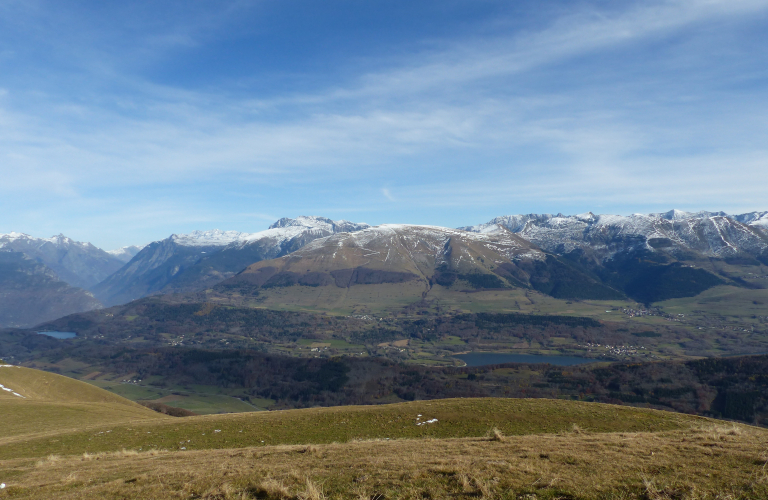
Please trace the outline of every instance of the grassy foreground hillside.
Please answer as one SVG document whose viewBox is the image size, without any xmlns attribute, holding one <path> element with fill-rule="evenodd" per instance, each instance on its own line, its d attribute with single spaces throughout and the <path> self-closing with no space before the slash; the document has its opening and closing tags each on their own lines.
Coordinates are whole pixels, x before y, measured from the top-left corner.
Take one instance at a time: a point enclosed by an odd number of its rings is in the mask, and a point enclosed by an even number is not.
<svg viewBox="0 0 768 500">
<path fill-rule="evenodd" d="M 375 406 L 352 406 L 175 418 L 159 415 L 92 386 L 47 373 L 15 367 L 1 367 L 0 383 L 27 397 L 2 395 L 3 426 L 0 442 L 0 498 L 114 499 L 181 498 L 228 499 L 310 499 L 333 498 L 389 499 L 458 498 L 541 499 L 642 498 L 649 499 L 768 498 L 767 470 L 768 430 L 662 411 L 563 400 L 483 398 L 423 401 Z"/>
<path fill-rule="evenodd" d="M 494 440 L 489 438 L 381 440 L 315 445 L 252 447 L 238 449 L 177 452 L 129 452 L 49 458 L 42 460 L 1 460 L 0 470 L 10 486 L 0 494 L 0 498 L 119 499 L 350 499 L 546 499 L 765 499 L 768 495 L 765 461 L 765 434 L 762 430 L 709 425 L 693 429 L 652 433 L 568 433 L 529 435 Z"/>
<path fill-rule="evenodd" d="M 0 369 L 0 415 L 0 446 L 10 443 L 25 443 L 27 439 L 34 437 L 50 436 L 60 432 L 75 429 L 83 429 L 107 424 L 149 420 L 153 421 L 162 420 L 163 416 L 135 403 L 89 384 L 51 373 L 16 366 L 2 365 Z"/>
<path fill-rule="evenodd" d="M 50 435 L 13 440 L 0 445 L 0 458 L 40 457 L 52 454 L 77 454 L 116 451 L 124 448 L 144 451 L 158 449 L 189 451 L 194 450 L 311 443 L 315 444 L 374 439 L 404 439 L 481 437 L 495 427 L 507 435 L 518 435 L 569 432 L 574 425 L 595 432 L 655 432 L 683 429 L 703 424 L 709 420 L 699 417 L 619 406 L 540 399 L 470 398 L 437 400 L 374 406 L 353 406 L 215 415 L 125 422 L 110 421 L 98 428 L 83 430 L 76 424 L 58 434 L 55 440 L 50 439 Z"/>
</svg>

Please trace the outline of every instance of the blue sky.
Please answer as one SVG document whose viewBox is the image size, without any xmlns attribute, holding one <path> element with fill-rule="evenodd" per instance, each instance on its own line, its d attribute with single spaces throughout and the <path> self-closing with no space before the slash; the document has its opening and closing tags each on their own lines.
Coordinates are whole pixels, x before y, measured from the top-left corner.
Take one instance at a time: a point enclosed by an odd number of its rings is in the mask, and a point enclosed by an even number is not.
<svg viewBox="0 0 768 500">
<path fill-rule="evenodd" d="M 678 209 L 741 212 L 768 209 L 768 0 L 628 1 L 322 1 L 178 1 L 0 0 L 0 232 L 21 231 L 40 237 L 60 233 L 107 248 L 152 241 L 176 233 L 212 228 L 258 231 L 282 216 L 321 215 L 371 223 L 397 222 L 459 226 L 484 222 L 497 215 L 521 213 L 636 213 Z"/>
</svg>

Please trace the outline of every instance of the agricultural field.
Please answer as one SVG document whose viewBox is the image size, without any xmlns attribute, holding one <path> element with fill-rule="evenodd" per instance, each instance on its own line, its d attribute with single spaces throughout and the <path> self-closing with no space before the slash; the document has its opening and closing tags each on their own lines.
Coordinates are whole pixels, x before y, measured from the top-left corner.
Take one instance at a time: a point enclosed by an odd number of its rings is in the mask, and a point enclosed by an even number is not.
<svg viewBox="0 0 768 500">
<path fill-rule="evenodd" d="M 747 289 L 730 286 L 720 286 L 708 290 L 694 297 L 672 299 L 656 304 L 669 314 L 674 316 L 683 315 L 716 325 L 726 327 L 730 324 L 741 324 L 750 329 L 757 327 L 768 325 L 768 289 Z"/>
<path fill-rule="evenodd" d="M 154 402 L 185 409 L 201 415 L 206 414 L 258 411 L 268 409 L 274 402 L 264 399 L 246 402 L 235 396 L 228 395 L 219 388 L 205 386 L 164 388 L 153 385 L 137 383 L 124 383 L 115 381 L 99 380 L 89 381 L 92 384 L 133 401 Z"/>
</svg>

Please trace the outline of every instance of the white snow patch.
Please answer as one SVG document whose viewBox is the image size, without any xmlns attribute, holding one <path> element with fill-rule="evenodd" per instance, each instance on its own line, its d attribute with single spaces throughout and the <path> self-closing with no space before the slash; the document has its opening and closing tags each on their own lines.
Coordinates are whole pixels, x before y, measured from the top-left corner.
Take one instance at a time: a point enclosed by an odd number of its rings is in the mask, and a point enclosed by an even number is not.
<svg viewBox="0 0 768 500">
<path fill-rule="evenodd" d="M 147 245 L 131 245 L 129 246 L 125 246 L 117 249 L 105 251 L 109 254 L 115 257 L 124 262 L 128 262 Z"/>
<path fill-rule="evenodd" d="M 11 389 L 6 387 L 2 384 L 0 384 L 0 389 L 5 390 L 3 391 L 9 392 L 16 396 L 23 398 L 25 398 L 26 397 L 16 392 Z"/>
<path fill-rule="evenodd" d="M 205 231 L 194 231 L 188 234 L 175 234 L 170 237 L 177 244 L 187 246 L 214 246 L 243 245 L 258 241 L 273 240 L 272 244 L 279 246 L 284 242 L 305 234 L 310 234 L 320 237 L 333 234 L 359 230 L 370 227 L 367 223 L 355 223 L 344 220 L 335 221 L 323 217 L 311 216 L 300 216 L 294 219 L 284 218 L 271 225 L 267 230 L 251 233 L 232 231 L 224 231 L 216 229 Z"/>
<path fill-rule="evenodd" d="M 433 419 L 427 420 L 423 422 L 419 422 L 415 424 L 418 426 L 420 426 L 429 424 L 433 424 L 438 422 L 438 419 L 434 418 Z"/>
<path fill-rule="evenodd" d="M 243 239 L 248 234 L 235 231 L 225 231 L 215 229 L 204 231 L 196 231 L 186 234 L 174 234 L 169 238 L 176 243 L 185 246 L 224 246 Z"/>
</svg>

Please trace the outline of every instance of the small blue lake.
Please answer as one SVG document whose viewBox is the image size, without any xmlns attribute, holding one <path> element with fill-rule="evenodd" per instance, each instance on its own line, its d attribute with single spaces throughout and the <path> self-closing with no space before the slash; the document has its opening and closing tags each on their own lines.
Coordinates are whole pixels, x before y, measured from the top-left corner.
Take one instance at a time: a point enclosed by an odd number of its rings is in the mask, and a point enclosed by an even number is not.
<svg viewBox="0 0 768 500">
<path fill-rule="evenodd" d="M 37 332 L 37 333 L 59 339 L 66 339 L 73 338 L 77 336 L 77 334 L 73 332 L 46 331 Z"/>
<path fill-rule="evenodd" d="M 455 357 L 460 359 L 466 363 L 470 367 L 491 365 L 507 363 L 521 363 L 536 364 L 547 363 L 560 366 L 569 366 L 596 362 L 598 360 L 587 358 L 568 356 L 538 355 L 503 353 L 474 352 L 472 353 L 456 355 Z"/>
</svg>

